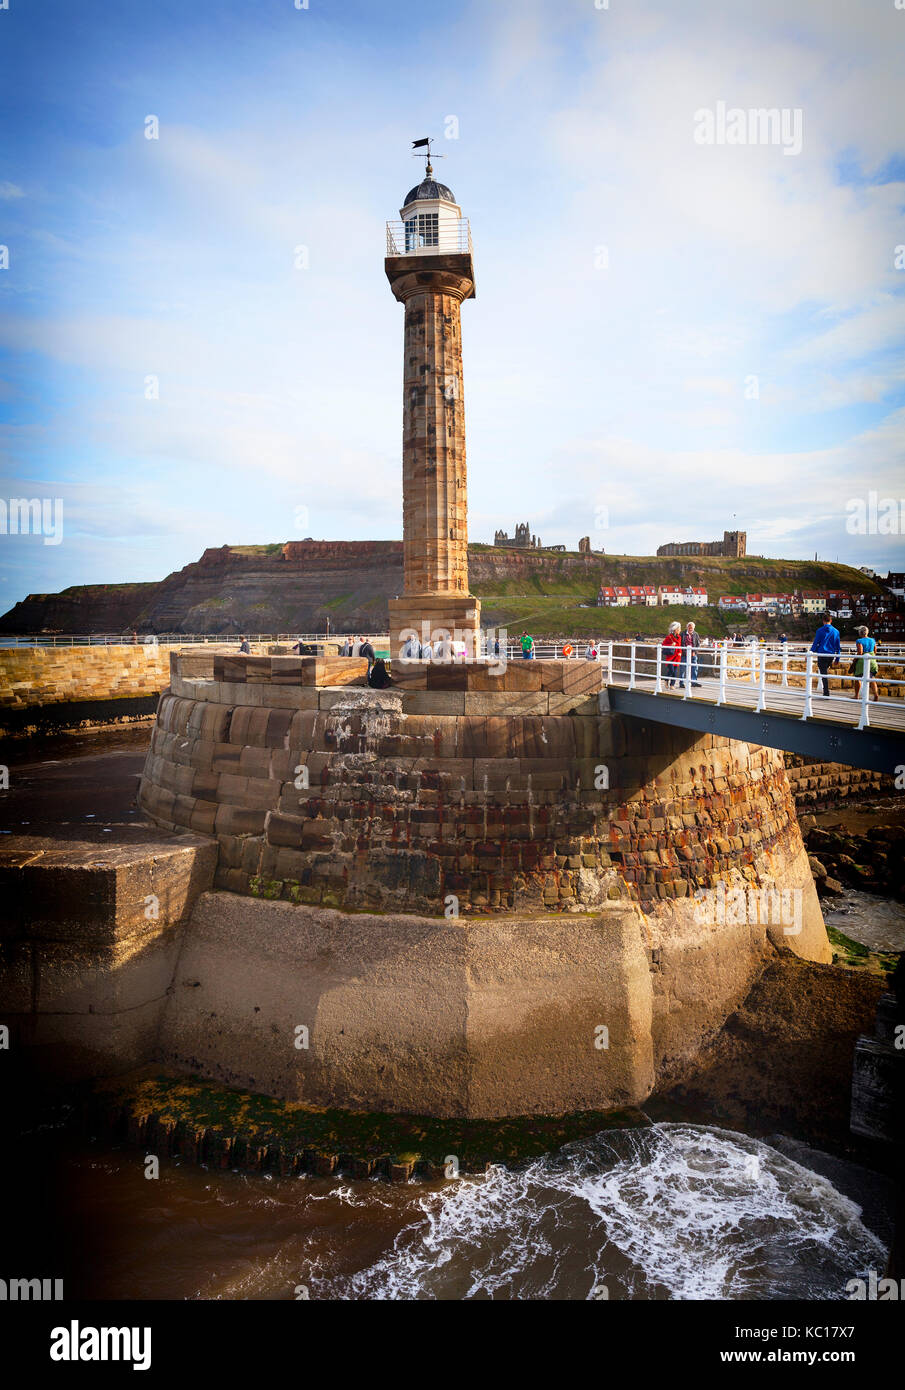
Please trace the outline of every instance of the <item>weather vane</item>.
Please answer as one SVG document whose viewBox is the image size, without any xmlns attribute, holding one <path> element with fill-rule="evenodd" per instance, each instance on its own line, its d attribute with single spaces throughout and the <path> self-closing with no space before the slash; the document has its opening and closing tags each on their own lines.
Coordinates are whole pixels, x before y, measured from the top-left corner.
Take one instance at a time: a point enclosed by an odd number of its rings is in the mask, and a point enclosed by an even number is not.
<svg viewBox="0 0 905 1390">
<path fill-rule="evenodd" d="M 417 154 L 413 154 L 413 157 L 424 157 L 426 161 L 425 177 L 430 178 L 433 173 L 433 168 L 431 163 L 432 153 L 432 138 L 424 138 L 412 142 L 413 151 L 420 150 L 424 147 L 428 147 L 421 153 Z M 435 157 L 445 157 L 444 155 L 434 156 Z"/>
</svg>

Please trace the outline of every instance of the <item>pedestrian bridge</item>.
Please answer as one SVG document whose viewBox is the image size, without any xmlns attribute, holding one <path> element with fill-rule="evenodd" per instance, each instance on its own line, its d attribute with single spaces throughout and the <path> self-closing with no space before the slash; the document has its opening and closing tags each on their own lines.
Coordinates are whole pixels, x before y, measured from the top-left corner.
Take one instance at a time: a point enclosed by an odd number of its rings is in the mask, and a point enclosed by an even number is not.
<svg viewBox="0 0 905 1390">
<path fill-rule="evenodd" d="M 768 746 L 825 761 L 834 761 L 895 776 L 905 791 L 905 660 L 877 653 L 875 672 L 861 672 L 853 649 L 844 651 L 827 677 L 827 693 L 813 653 L 789 644 L 704 647 L 697 649 L 697 675 L 684 661 L 679 667 L 667 664 L 667 649 L 654 642 L 603 642 L 605 695 L 610 709 L 626 715 Z"/>
</svg>

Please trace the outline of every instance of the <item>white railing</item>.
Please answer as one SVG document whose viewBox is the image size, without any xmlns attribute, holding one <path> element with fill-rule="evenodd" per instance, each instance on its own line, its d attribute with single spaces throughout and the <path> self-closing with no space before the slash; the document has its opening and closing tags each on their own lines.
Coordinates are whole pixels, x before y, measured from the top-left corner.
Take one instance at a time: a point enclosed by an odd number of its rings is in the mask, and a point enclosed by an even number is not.
<svg viewBox="0 0 905 1390">
<path fill-rule="evenodd" d="M 68 634 L 0 635 L 0 650 L 22 648 L 49 647 L 147 645 L 203 645 L 208 644 L 237 646 L 246 634 L 194 634 L 172 633 L 153 634 L 139 633 L 135 638 L 130 634 L 106 634 L 72 635 Z M 305 643 L 344 642 L 346 635 L 341 633 L 297 634 L 260 634 L 248 633 L 247 640 L 252 644 L 295 643 L 299 641 Z M 385 633 L 382 639 L 373 639 L 388 642 Z"/>
<path fill-rule="evenodd" d="M 825 717 L 867 729 L 873 721 L 886 727 L 905 727 L 905 655 L 900 648 L 881 648 L 859 656 L 853 644 L 844 648 L 833 664 L 803 644 L 779 643 L 736 647 L 726 642 L 695 648 L 666 648 L 661 642 L 606 640 L 600 647 L 608 684 L 684 700 L 699 699 L 717 705 L 733 704 L 762 713 L 780 713 L 806 719 Z"/>
<path fill-rule="evenodd" d="M 473 252 L 469 221 L 465 219 L 446 219 L 441 215 L 437 224 L 421 230 L 410 223 L 399 220 L 386 222 L 386 255 L 390 257 L 454 253 L 464 254 Z"/>
</svg>

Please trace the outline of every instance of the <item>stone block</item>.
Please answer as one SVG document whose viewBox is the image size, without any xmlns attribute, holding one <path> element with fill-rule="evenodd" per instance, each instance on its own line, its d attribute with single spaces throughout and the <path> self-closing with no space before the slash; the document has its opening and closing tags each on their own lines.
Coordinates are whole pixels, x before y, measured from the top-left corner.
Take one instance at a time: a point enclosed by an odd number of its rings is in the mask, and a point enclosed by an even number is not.
<svg viewBox="0 0 905 1390">
<path fill-rule="evenodd" d="M 511 747 L 511 726 L 513 722 L 506 718 L 485 718 L 464 715 L 458 722 L 459 746 L 460 754 L 467 758 L 493 758 L 509 756 Z"/>
<path fill-rule="evenodd" d="M 502 690 L 492 693 L 480 693 L 466 692 L 464 714 L 469 715 L 481 716 L 494 715 L 500 716 L 547 715 L 549 708 L 549 696 L 544 692 L 514 692 Z"/>
<path fill-rule="evenodd" d="M 404 690 L 402 694 L 402 706 L 405 713 L 451 717 L 465 714 L 465 692 L 428 690 L 422 691 L 412 691 Z"/>
<path fill-rule="evenodd" d="M 4 938 L 67 942 L 76 940 L 87 946 L 105 947 L 132 937 L 152 937 L 164 927 L 182 922 L 198 894 L 210 885 L 217 852 L 217 844 L 194 835 L 173 837 L 148 832 L 127 844 L 62 842 L 36 837 L 27 840 L 9 836 L 5 846 L 6 854 L 0 865 L 0 889 L 6 909 L 0 932 Z M 172 813 L 177 798 L 171 797 L 165 808 Z"/>
</svg>

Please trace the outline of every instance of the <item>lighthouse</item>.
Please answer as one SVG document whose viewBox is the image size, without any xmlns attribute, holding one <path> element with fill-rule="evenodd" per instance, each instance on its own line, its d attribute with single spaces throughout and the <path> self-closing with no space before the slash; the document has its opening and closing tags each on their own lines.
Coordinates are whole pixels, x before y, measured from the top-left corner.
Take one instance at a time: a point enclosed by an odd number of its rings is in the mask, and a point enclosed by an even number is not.
<svg viewBox="0 0 905 1390">
<path fill-rule="evenodd" d="M 389 602 L 391 655 L 396 657 L 410 634 L 435 643 L 445 637 L 464 642 L 469 656 L 478 654 L 480 602 L 469 593 L 467 551 L 467 484 L 462 349 L 460 313 L 462 302 L 476 295 L 470 229 L 450 188 L 434 179 L 429 146 L 424 179 L 407 193 L 398 220 L 387 223 L 386 273 L 395 298 L 404 306 L 403 429 L 403 595 Z"/>
</svg>

